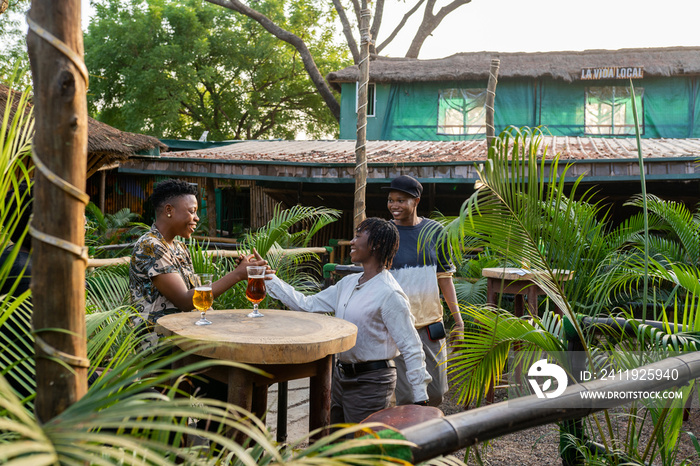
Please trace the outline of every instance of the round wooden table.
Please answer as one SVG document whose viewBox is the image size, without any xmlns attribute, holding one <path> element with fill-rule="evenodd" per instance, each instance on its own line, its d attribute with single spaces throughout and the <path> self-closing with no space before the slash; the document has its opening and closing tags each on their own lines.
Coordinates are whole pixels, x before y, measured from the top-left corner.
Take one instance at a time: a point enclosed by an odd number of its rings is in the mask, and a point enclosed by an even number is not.
<svg viewBox="0 0 700 466">
<path fill-rule="evenodd" d="M 250 318 L 246 316 L 252 309 L 233 309 L 206 312 L 207 317 L 213 325 L 198 326 L 193 323 L 200 317 L 198 312 L 170 314 L 157 320 L 156 331 L 165 336 L 178 336 L 177 345 L 186 350 L 197 348 L 194 353 L 178 362 L 183 365 L 207 358 L 241 362 L 261 369 L 270 374 L 270 378 L 236 367 L 220 366 L 212 367 L 206 375 L 228 384 L 228 402 L 252 411 L 257 415 L 263 415 L 267 408 L 267 387 L 272 384 L 302 378 L 310 377 L 310 404 L 309 429 L 312 430 L 330 425 L 330 401 L 332 366 L 332 355 L 354 347 L 358 327 L 344 320 L 322 314 L 266 309 L 261 309 L 264 318 Z"/>
</svg>

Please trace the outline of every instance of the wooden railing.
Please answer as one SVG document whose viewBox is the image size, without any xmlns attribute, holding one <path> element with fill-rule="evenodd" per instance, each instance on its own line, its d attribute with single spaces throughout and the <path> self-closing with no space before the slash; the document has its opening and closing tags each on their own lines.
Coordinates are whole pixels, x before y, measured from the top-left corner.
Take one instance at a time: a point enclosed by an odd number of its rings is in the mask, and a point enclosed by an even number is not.
<svg viewBox="0 0 700 466">
<path fill-rule="evenodd" d="M 100 259 L 98 258 L 90 258 L 88 261 L 88 268 L 100 267 L 130 263 L 130 256 L 124 256 L 124 257 Z M 308 247 L 306 248 L 299 248 L 283 249 L 283 255 L 296 254 L 313 254 L 322 255 L 329 254 L 327 247 Z M 244 254 L 249 254 L 249 251 L 235 250 L 223 250 L 217 249 L 203 251 L 215 258 L 237 258 Z"/>
<path fill-rule="evenodd" d="M 596 412 L 630 403 L 635 400 L 618 398 L 606 399 L 585 398 L 581 393 L 611 391 L 619 392 L 659 391 L 679 387 L 700 376 L 700 351 L 672 357 L 638 368 L 638 370 L 662 370 L 677 371 L 678 377 L 674 379 L 646 380 L 598 380 L 569 386 L 559 397 L 540 399 L 534 395 L 491 405 L 432 420 L 406 428 L 402 432 L 406 439 L 416 444 L 412 449 L 415 464 L 438 456 L 449 454 L 463 448 L 508 434 L 528 429 L 537 426 L 585 417 Z"/>
</svg>

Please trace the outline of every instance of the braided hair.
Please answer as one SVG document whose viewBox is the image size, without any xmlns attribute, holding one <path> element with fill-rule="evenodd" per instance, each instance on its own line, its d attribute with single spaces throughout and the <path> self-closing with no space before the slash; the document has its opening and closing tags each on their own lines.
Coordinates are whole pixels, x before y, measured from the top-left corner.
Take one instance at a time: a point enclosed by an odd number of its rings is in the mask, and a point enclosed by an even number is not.
<svg viewBox="0 0 700 466">
<path fill-rule="evenodd" d="M 368 235 L 368 246 L 374 250 L 373 253 L 384 267 L 390 268 L 399 246 L 399 233 L 397 228 L 392 222 L 376 217 L 371 217 L 362 221 L 357 227 L 357 231 L 365 231 Z"/>
<path fill-rule="evenodd" d="M 197 196 L 198 192 L 196 186 L 185 181 L 176 179 L 167 179 L 158 183 L 154 187 L 153 192 L 150 198 L 152 204 L 156 212 L 158 212 L 169 202 L 174 198 L 185 195 L 192 195 Z"/>
</svg>

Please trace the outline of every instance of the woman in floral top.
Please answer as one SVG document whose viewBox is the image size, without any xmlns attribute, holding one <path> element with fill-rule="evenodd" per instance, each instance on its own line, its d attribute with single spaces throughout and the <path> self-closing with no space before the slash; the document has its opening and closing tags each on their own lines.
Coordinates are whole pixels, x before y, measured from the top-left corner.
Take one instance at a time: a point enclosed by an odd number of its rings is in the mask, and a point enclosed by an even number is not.
<svg viewBox="0 0 700 466">
<path fill-rule="evenodd" d="M 185 244 L 175 237 L 190 238 L 196 228 L 199 218 L 197 214 L 198 205 L 196 187 L 182 180 L 168 179 L 157 184 L 150 199 L 155 209 L 156 219 L 150 230 L 139 239 L 134 247 L 131 259 L 129 272 L 131 299 L 141 317 L 151 328 L 158 318 L 171 313 L 191 311 L 194 307 L 192 300 L 195 285 L 192 261 Z M 235 269 L 212 284 L 214 299 L 240 281 L 247 278 L 246 265 L 267 265 L 266 261 L 257 259 L 252 255 L 245 255 Z"/>
</svg>

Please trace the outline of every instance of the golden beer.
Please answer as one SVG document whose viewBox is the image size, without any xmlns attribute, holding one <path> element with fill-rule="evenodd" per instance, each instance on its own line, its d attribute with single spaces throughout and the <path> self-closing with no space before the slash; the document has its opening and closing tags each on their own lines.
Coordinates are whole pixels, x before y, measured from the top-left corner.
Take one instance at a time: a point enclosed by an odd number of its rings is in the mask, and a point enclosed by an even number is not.
<svg viewBox="0 0 700 466">
<path fill-rule="evenodd" d="M 246 292 L 246 298 L 252 303 L 256 304 L 261 302 L 265 298 L 266 292 L 266 287 L 264 282 L 264 278 L 260 277 L 253 278 L 249 278 L 247 287 Z"/>
<path fill-rule="evenodd" d="M 193 303 L 196 308 L 201 311 L 205 311 L 211 307 L 213 303 L 213 295 L 211 286 L 200 286 L 195 288 L 193 299 Z"/>
</svg>

